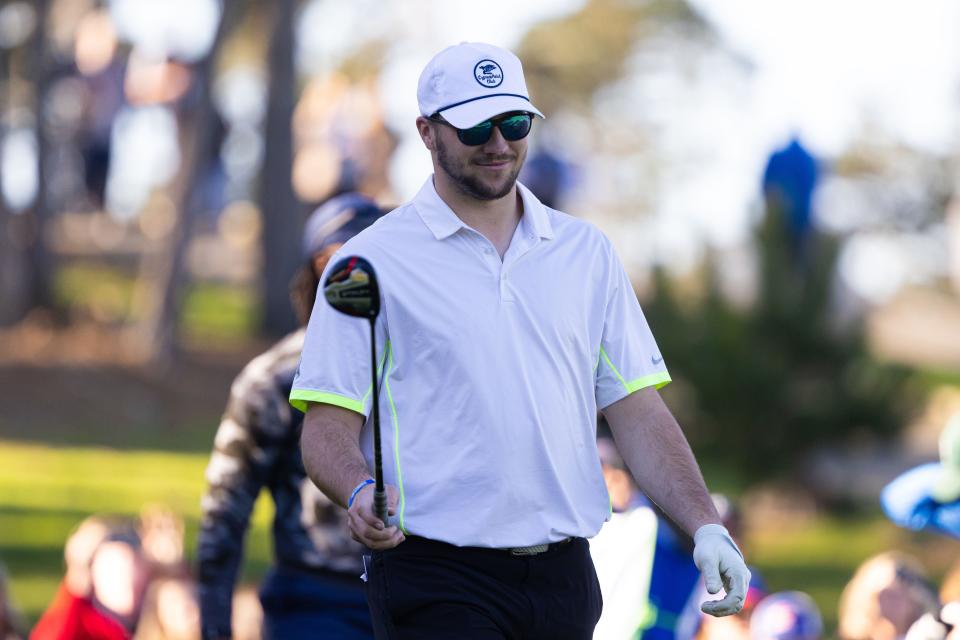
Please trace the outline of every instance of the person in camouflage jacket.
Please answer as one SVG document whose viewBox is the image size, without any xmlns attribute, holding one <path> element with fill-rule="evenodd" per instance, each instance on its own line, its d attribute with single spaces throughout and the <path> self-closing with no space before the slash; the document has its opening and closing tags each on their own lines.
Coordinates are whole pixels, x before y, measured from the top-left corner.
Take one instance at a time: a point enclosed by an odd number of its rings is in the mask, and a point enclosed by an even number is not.
<svg viewBox="0 0 960 640">
<path fill-rule="evenodd" d="M 201 504 L 202 516 L 197 555 L 203 638 L 231 638 L 232 595 L 242 564 L 245 537 L 254 504 L 263 487 L 270 493 L 276 508 L 272 526 L 274 564 L 261 586 L 260 596 L 264 611 L 264 639 L 296 640 L 301 637 L 314 637 L 321 628 L 325 637 L 348 638 L 373 638 L 361 576 L 364 547 L 350 538 L 345 511 L 330 501 L 305 475 L 299 444 L 303 415 L 287 402 L 299 360 L 307 321 L 315 301 L 320 275 L 330 258 L 345 241 L 374 222 L 383 213 L 372 201 L 358 194 L 347 194 L 331 199 L 315 211 L 306 224 L 304 239 L 305 263 L 291 285 L 291 296 L 302 326 L 250 362 L 234 380 L 206 472 L 207 488 Z"/>
</svg>

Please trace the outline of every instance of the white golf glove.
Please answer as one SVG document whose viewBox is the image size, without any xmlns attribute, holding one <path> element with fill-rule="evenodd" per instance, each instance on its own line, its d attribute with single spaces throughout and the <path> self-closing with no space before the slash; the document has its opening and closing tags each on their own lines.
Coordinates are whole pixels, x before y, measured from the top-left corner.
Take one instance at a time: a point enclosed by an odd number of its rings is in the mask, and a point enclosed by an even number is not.
<svg viewBox="0 0 960 640">
<path fill-rule="evenodd" d="M 731 615 L 739 612 L 743 605 L 751 575 L 745 564 L 742 554 L 724 527 L 717 524 L 708 524 L 699 528 L 694 535 L 695 546 L 693 555 L 695 564 L 702 573 L 706 590 L 711 594 L 716 594 L 723 588 L 726 593 L 722 600 L 704 602 L 701 606 L 702 612 L 717 617 Z"/>
</svg>

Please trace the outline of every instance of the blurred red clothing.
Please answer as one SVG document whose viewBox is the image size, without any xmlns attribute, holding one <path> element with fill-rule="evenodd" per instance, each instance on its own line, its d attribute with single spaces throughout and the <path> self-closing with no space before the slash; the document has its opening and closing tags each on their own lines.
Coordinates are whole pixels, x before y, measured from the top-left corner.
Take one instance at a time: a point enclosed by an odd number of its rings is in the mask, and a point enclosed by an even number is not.
<svg viewBox="0 0 960 640">
<path fill-rule="evenodd" d="M 132 636 L 120 623 L 96 608 L 90 599 L 74 596 L 67 589 L 65 585 L 61 584 L 58 593 L 31 633 L 30 640 L 129 640 Z"/>
</svg>

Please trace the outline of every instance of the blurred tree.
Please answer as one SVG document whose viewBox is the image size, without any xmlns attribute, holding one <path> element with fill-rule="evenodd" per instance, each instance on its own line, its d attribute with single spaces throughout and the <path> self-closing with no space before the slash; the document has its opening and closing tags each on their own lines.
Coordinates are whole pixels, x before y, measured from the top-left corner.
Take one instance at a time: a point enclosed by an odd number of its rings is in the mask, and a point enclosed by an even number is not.
<svg viewBox="0 0 960 640">
<path fill-rule="evenodd" d="M 297 323 L 290 305 L 288 291 L 290 281 L 300 262 L 300 237 L 303 221 L 301 206 L 294 193 L 292 179 L 293 143 L 291 122 L 293 115 L 295 95 L 294 50 L 294 14 L 298 3 L 294 0 L 278 0 L 272 3 L 273 21 L 268 58 L 269 88 L 265 132 L 265 147 L 260 195 L 260 207 L 264 220 L 262 237 L 264 262 L 262 288 L 264 333 L 278 337 L 295 328 Z"/>
<path fill-rule="evenodd" d="M 810 237 L 805 261 L 795 260 L 792 223 L 779 207 L 769 207 L 756 235 L 761 282 L 755 304 L 747 310 L 737 308 L 721 295 L 715 267 L 708 261 L 706 291 L 702 299 L 691 303 L 682 299 L 674 282 L 661 270 L 656 273 L 656 295 L 644 304 L 645 313 L 656 332 L 659 345 L 668 358 L 678 389 L 665 388 L 668 403 L 683 403 L 676 408 L 695 447 L 730 461 L 748 480 L 774 476 L 789 476 L 799 471 L 805 455 L 824 445 L 848 443 L 857 438 L 892 436 L 905 422 L 914 405 L 907 368 L 879 363 L 868 353 L 860 326 L 839 328 L 833 320 L 831 300 L 838 250 L 838 240 L 821 234 Z"/>
<path fill-rule="evenodd" d="M 556 113 L 561 107 L 588 110 L 594 93 L 618 79 L 624 74 L 631 54 L 640 42 L 669 29 L 682 29 L 685 37 L 707 38 L 710 31 L 703 19 L 683 0 L 589 0 L 579 11 L 555 20 L 542 22 L 528 31 L 516 52 L 523 61 L 531 95 L 535 96 L 538 107 L 546 113 Z"/>
<path fill-rule="evenodd" d="M 48 228 L 49 214 L 45 169 L 48 150 L 45 113 L 54 64 L 49 52 L 47 37 L 47 28 L 50 0 L 35 0 L 27 11 L 32 11 L 33 23 L 32 30 L 22 46 L 14 46 L 11 50 L 3 49 L 3 65 L 5 94 L 4 139 L 9 131 L 9 120 L 14 110 L 23 109 L 28 103 L 33 112 L 32 127 L 36 142 L 35 156 L 37 189 L 33 202 L 25 212 L 11 216 L 4 198 L 0 197 L 0 248 L 4 273 L 0 281 L 0 325 L 9 325 L 21 320 L 33 309 L 52 310 L 51 281 L 53 270 L 53 257 L 48 248 Z"/>
<path fill-rule="evenodd" d="M 185 275 L 185 258 L 198 212 L 196 193 L 203 175 L 202 170 L 217 151 L 218 118 L 212 97 L 212 83 L 215 65 L 222 43 L 238 23 L 246 8 L 243 2 L 225 2 L 216 35 L 208 53 L 193 69 L 193 86 L 185 100 L 189 101 L 179 122 L 180 166 L 170 189 L 174 207 L 173 220 L 158 249 L 144 258 L 137 303 L 139 320 L 135 332 L 139 349 L 152 370 L 163 371 L 175 355 L 177 323 L 180 315 L 182 291 Z"/>
<path fill-rule="evenodd" d="M 47 29 L 50 4 L 49 0 L 35 0 L 36 24 L 32 46 L 32 59 L 34 68 L 30 72 L 36 83 L 34 102 L 35 117 L 37 177 L 37 193 L 29 215 L 32 219 L 28 263 L 29 284 L 27 288 L 26 309 L 52 309 L 51 281 L 53 273 L 52 255 L 48 248 L 47 233 L 50 214 L 48 203 L 46 166 L 48 159 L 48 143 L 46 110 L 49 106 L 48 94 L 51 84 L 53 62 L 48 50 Z"/>
</svg>

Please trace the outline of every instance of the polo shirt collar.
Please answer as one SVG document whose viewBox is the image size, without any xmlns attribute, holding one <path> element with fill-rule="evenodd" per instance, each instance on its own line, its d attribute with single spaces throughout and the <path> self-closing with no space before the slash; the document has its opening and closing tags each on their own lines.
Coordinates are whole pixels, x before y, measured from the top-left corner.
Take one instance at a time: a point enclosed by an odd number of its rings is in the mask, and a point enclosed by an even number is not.
<svg viewBox="0 0 960 640">
<path fill-rule="evenodd" d="M 436 191 L 431 174 L 414 198 L 413 203 L 421 219 L 438 241 L 455 234 L 459 229 L 468 227 L 440 197 Z M 520 223 L 529 224 L 535 234 L 544 239 L 552 239 L 555 234 L 544 206 L 528 188 L 518 182 L 517 184 L 524 207 L 524 216 Z"/>
</svg>

